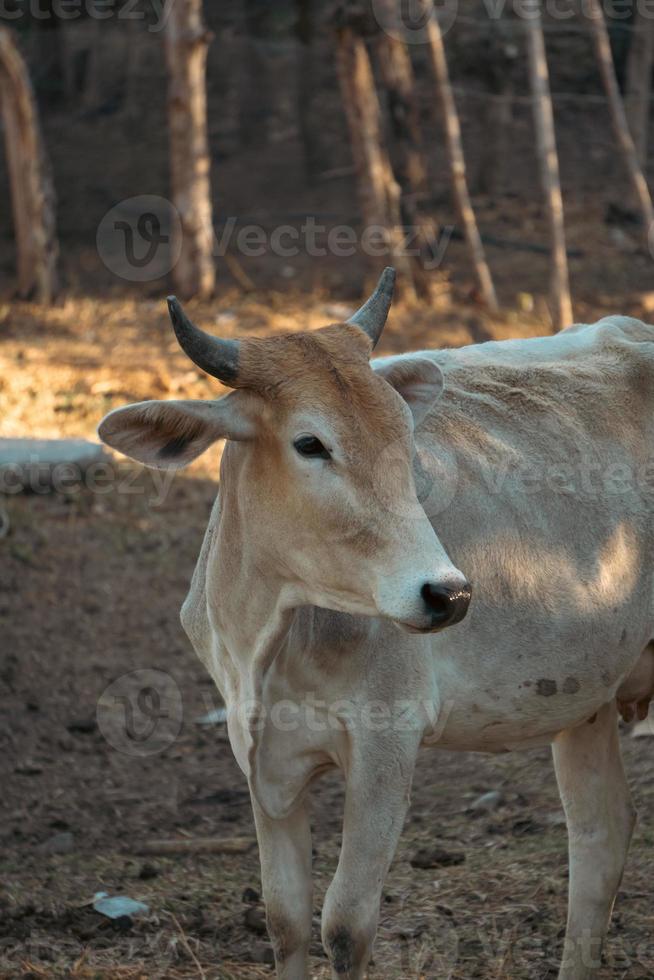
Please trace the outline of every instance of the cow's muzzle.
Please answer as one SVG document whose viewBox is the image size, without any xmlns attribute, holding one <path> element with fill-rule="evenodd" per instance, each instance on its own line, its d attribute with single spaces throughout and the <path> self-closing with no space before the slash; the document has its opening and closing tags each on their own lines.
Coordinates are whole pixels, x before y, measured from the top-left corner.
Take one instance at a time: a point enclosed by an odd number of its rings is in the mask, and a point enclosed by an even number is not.
<svg viewBox="0 0 654 980">
<path fill-rule="evenodd" d="M 466 615 L 471 599 L 471 586 L 467 582 L 455 588 L 449 587 L 432 582 L 426 582 L 421 586 L 420 594 L 423 601 L 426 613 L 424 623 L 419 624 L 404 622 L 397 624 L 407 631 L 417 633 L 427 633 L 436 632 L 459 623 Z"/>
</svg>

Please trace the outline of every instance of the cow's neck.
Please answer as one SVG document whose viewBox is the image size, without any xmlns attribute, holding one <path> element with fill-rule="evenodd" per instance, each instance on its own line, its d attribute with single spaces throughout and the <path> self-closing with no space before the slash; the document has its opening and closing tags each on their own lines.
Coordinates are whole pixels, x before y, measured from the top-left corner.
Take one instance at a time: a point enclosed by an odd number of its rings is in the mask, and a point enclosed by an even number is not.
<svg viewBox="0 0 654 980">
<path fill-rule="evenodd" d="M 211 621 L 242 679 L 249 674 L 249 696 L 259 697 L 260 682 L 284 643 L 298 607 L 304 603 L 299 588 L 282 577 L 275 561 L 260 550 L 238 500 L 236 490 L 229 480 L 221 479 L 221 505 L 216 532 L 214 556 L 208 567 L 207 596 Z"/>
</svg>

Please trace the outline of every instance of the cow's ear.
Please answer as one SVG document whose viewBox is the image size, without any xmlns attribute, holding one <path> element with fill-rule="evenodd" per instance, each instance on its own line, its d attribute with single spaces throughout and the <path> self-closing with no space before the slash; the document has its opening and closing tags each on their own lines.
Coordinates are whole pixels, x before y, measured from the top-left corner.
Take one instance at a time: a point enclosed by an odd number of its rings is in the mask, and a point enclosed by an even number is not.
<svg viewBox="0 0 654 980">
<path fill-rule="evenodd" d="M 416 426 L 421 421 L 441 395 L 444 387 L 444 381 L 441 369 L 429 356 L 421 354 L 411 354 L 379 359 L 372 362 L 373 369 L 396 389 L 410 407 Z"/>
<path fill-rule="evenodd" d="M 218 439 L 248 440 L 254 437 L 260 406 L 257 396 L 241 389 L 215 401 L 147 401 L 126 406 L 110 412 L 99 425 L 98 434 L 107 445 L 148 466 L 161 469 L 176 469 L 184 467 L 201 454 Z"/>
</svg>

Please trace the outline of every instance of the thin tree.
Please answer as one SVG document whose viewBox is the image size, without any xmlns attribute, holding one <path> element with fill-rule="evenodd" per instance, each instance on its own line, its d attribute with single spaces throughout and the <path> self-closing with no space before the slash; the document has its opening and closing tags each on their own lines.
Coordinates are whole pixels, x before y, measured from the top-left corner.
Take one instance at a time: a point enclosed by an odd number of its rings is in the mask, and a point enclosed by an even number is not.
<svg viewBox="0 0 654 980">
<path fill-rule="evenodd" d="M 375 45 L 382 83 L 385 90 L 393 137 L 399 152 L 398 178 L 404 190 L 417 195 L 424 193 L 427 183 L 427 168 L 420 119 L 420 110 L 416 94 L 413 68 L 407 47 L 403 40 L 390 31 L 390 27 L 398 18 L 398 0 L 375 0 L 375 10 L 379 24 Z"/>
<path fill-rule="evenodd" d="M 168 72 L 168 111 L 172 200 L 180 217 L 181 235 L 180 257 L 173 271 L 174 288 L 184 297 L 195 295 L 207 297 L 213 293 L 215 282 L 209 152 L 207 128 L 206 84 L 206 53 L 211 36 L 203 24 L 201 0 L 176 0 L 170 6 L 166 29 L 165 43 Z"/>
<path fill-rule="evenodd" d="M 466 241 L 480 295 L 490 310 L 497 311 L 498 303 L 490 271 L 486 259 L 469 194 L 458 113 L 451 86 L 442 33 L 434 9 L 433 0 L 421 0 L 429 60 L 436 84 L 436 89 L 444 126 L 454 200 Z"/>
<path fill-rule="evenodd" d="M 51 169 L 42 139 L 35 99 L 27 67 L 12 33 L 6 28 L 0 27 L 0 110 L 4 122 L 5 138 L 17 255 L 17 293 L 23 298 L 32 298 L 44 303 L 51 303 L 59 291 L 58 261 L 59 249 L 56 228 L 56 202 Z"/>
<path fill-rule="evenodd" d="M 651 196 L 643 173 L 639 163 L 637 151 L 630 133 L 625 111 L 616 76 L 611 50 L 609 37 L 600 0 L 588 0 L 588 10 L 595 53 L 608 102 L 612 125 L 640 211 L 644 230 L 645 243 L 649 248 L 649 237 L 654 215 Z"/>
<path fill-rule="evenodd" d="M 572 323 L 573 318 L 569 282 L 563 208 L 552 104 L 549 83 L 549 76 L 540 9 L 540 0 L 532 0 L 530 14 L 526 19 L 527 40 L 530 78 L 539 167 L 550 229 L 551 247 L 551 296 L 552 318 L 556 331 Z"/>
<path fill-rule="evenodd" d="M 477 174 L 477 189 L 484 194 L 500 194 L 505 190 L 510 150 L 510 133 L 513 116 L 513 102 L 515 86 L 515 64 L 518 52 L 502 21 L 498 21 L 496 28 L 485 38 L 476 67 L 486 93 L 490 96 L 482 120 L 482 131 Z"/>
<path fill-rule="evenodd" d="M 626 112 L 631 135 L 635 145 L 640 165 L 644 167 L 646 163 L 649 122 L 650 94 L 654 54 L 654 20 L 645 7 L 637 2 L 626 71 Z"/>
<path fill-rule="evenodd" d="M 276 5 L 268 0 L 241 0 L 244 35 L 244 43 L 241 54 L 241 69 L 239 117 L 240 139 L 244 148 L 257 150 L 266 146 L 271 134 L 271 120 L 274 109 L 275 80 L 272 75 L 265 46 L 270 37 L 274 22 Z"/>
<path fill-rule="evenodd" d="M 403 276 L 404 289 L 410 293 L 415 292 L 411 263 L 403 248 L 404 238 L 401 227 L 400 198 L 400 187 L 395 179 L 387 152 L 383 142 L 380 109 L 371 66 L 365 43 L 357 28 L 346 19 L 342 21 L 336 17 L 336 65 L 348 126 L 355 166 L 362 217 L 367 230 L 378 229 L 385 239 L 385 245 L 392 253 L 394 262 Z M 377 272 L 380 265 L 387 264 L 387 259 L 369 251 L 367 258 L 372 271 Z"/>
<path fill-rule="evenodd" d="M 319 130 L 320 116 L 316 106 L 318 60 L 315 41 L 315 17 L 316 13 L 314 0 L 295 0 L 296 19 L 295 26 L 295 33 L 298 43 L 298 52 L 296 84 L 297 107 L 300 132 L 304 156 L 305 173 L 309 181 L 313 181 L 324 162 Z"/>
<path fill-rule="evenodd" d="M 428 177 L 413 68 L 406 44 L 382 29 L 377 32 L 375 47 L 382 85 L 385 92 L 395 157 L 392 165 L 401 190 L 400 207 L 402 222 L 405 227 L 412 230 L 412 237 L 420 253 L 412 264 L 413 275 L 417 292 L 430 299 L 432 280 L 420 260 L 422 256 L 430 262 L 434 257 L 438 233 L 436 222 L 422 210 L 420 201 L 426 196 Z M 388 6 L 394 7 L 397 0 L 385 0 Z M 381 0 L 376 0 L 378 12 Z M 391 10 L 385 17 L 393 16 Z"/>
</svg>

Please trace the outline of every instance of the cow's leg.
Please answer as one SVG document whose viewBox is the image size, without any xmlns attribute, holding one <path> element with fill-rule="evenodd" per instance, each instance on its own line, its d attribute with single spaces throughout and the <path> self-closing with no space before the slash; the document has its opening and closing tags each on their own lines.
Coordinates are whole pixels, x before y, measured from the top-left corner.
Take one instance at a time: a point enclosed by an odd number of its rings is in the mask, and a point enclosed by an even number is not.
<svg viewBox="0 0 654 980">
<path fill-rule="evenodd" d="M 607 930 L 614 900 L 622 875 L 635 819 L 635 814 L 622 764 L 618 735 L 616 704 L 612 702 L 601 709 L 594 720 L 564 732 L 555 739 L 553 750 L 557 778 L 568 825 L 569 847 L 569 906 L 565 945 L 559 980 L 590 980 L 598 972 L 602 944 Z"/>
<path fill-rule="evenodd" d="M 333 978 L 340 980 L 359 980 L 363 975 L 370 959 L 378 921 L 382 888 L 399 839 L 408 807 L 416 748 L 411 751 L 391 751 L 382 757 L 356 759 L 346 775 L 346 795 L 342 845 L 337 870 L 326 894 L 322 913 L 322 931 L 323 945 L 330 959 Z"/>
<path fill-rule="evenodd" d="M 277 820 L 267 817 L 253 798 L 252 802 L 259 846 L 263 892 L 268 929 L 274 952 L 277 976 L 281 980 L 306 980 L 308 973 L 307 959 L 312 926 L 311 835 L 309 817 L 303 805 L 285 819 Z"/>
</svg>

